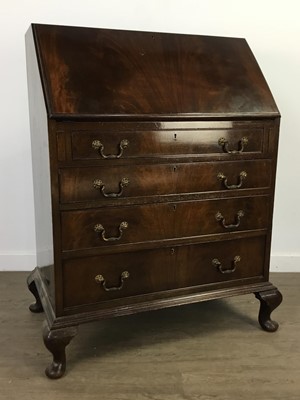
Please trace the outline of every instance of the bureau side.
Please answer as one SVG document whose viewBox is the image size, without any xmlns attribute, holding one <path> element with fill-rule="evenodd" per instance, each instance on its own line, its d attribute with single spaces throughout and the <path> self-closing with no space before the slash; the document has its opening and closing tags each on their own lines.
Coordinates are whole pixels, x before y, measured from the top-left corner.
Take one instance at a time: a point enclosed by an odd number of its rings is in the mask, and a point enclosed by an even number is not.
<svg viewBox="0 0 300 400">
<path fill-rule="evenodd" d="M 269 152 L 271 155 L 272 160 L 271 183 L 270 201 L 269 220 L 269 233 L 267 237 L 265 261 L 264 276 L 266 280 L 269 280 L 271 249 L 273 223 L 274 203 L 275 197 L 276 179 L 277 169 L 278 149 L 279 145 L 280 123 L 281 116 L 277 116 L 273 121 L 269 129 L 269 136 L 268 134 L 269 142 L 268 144 Z"/>
<path fill-rule="evenodd" d="M 35 224 L 36 246 L 36 266 L 39 268 L 38 275 L 33 275 L 36 282 L 37 289 L 41 298 L 44 298 L 46 293 L 54 309 L 55 305 L 54 262 L 52 207 L 51 194 L 50 157 L 49 146 L 51 141 L 48 134 L 54 122 L 48 120 L 42 85 L 40 75 L 33 32 L 31 26 L 25 35 L 26 51 L 26 59 L 28 90 L 31 140 L 32 161 L 34 196 Z M 47 292 L 42 294 L 43 289 Z"/>
</svg>

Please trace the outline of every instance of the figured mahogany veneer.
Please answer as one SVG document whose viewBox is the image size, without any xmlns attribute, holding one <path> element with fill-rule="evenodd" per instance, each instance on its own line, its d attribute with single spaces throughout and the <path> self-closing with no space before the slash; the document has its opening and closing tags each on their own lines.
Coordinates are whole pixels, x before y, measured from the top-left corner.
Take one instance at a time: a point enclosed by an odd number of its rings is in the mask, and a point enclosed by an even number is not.
<svg viewBox="0 0 300 400">
<path fill-rule="evenodd" d="M 60 195 L 61 203 L 66 203 L 92 201 L 107 203 L 108 199 L 115 198 L 151 197 L 162 195 L 172 195 L 182 193 L 226 192 L 234 190 L 231 186 L 240 184 L 241 194 L 244 189 L 269 188 L 271 184 L 271 162 L 267 160 L 259 160 L 255 161 L 217 162 L 186 163 L 127 165 L 106 167 L 67 168 L 60 170 Z M 219 177 L 220 172 L 227 177 L 229 188 L 224 185 L 224 180 Z M 241 181 L 240 174 L 246 171 L 246 177 Z"/>
<path fill-rule="evenodd" d="M 233 285 L 241 285 L 244 278 L 252 279 L 252 282 L 260 281 L 263 275 L 265 251 L 265 236 L 220 242 L 217 247 L 214 243 L 169 247 L 159 249 L 134 252 L 134 258 L 131 252 L 86 258 L 68 259 L 63 263 L 64 295 L 64 301 L 65 307 L 80 306 L 107 300 L 159 292 L 220 282 L 235 281 Z M 128 270 L 129 276 L 124 283 L 122 290 L 104 291 L 101 284 L 94 278 L 100 274 L 105 278 L 108 288 L 119 286 L 121 274 Z M 222 271 L 212 262 L 217 258 L 222 264 Z M 236 268 L 233 272 L 234 260 L 236 256 L 240 257 L 240 261 L 236 262 Z M 128 299 L 126 303 L 142 301 L 142 299 Z M 183 267 L 188 263 L 188 269 Z M 84 288 L 81 287 L 84 281 Z"/>
<path fill-rule="evenodd" d="M 176 203 L 150 204 L 138 206 L 115 207 L 78 211 L 67 211 L 61 213 L 62 231 L 62 250 L 87 249 L 93 247 L 121 245 L 127 243 L 133 244 L 142 242 L 180 238 L 184 239 L 195 236 L 218 234 L 231 231 L 267 229 L 269 218 L 269 196 L 247 197 L 201 201 L 192 201 Z M 95 231 L 96 224 L 101 224 L 105 230 L 104 240 L 100 231 Z M 122 222 L 126 222 L 128 226 L 123 228 L 121 233 L 119 227 Z M 113 241 L 104 241 L 111 237 L 120 238 Z M 222 214 L 225 220 L 218 219 L 218 213 Z M 242 216 L 238 215 L 239 211 L 244 212 Z M 227 227 L 229 225 L 237 225 L 233 228 Z"/>
<path fill-rule="evenodd" d="M 32 312 L 46 312 L 43 334 L 45 345 L 54 357 L 46 372 L 51 379 L 62 377 L 66 368 L 65 348 L 76 334 L 78 324 L 105 318 L 254 292 L 260 302 L 259 323 L 266 331 L 275 331 L 279 325 L 269 316 L 282 300 L 280 292 L 269 282 L 269 264 L 279 124 L 280 115 L 266 82 L 245 40 L 241 39 L 68 27 L 35 24 L 31 26 L 26 35 L 27 66 L 32 144 L 37 248 L 37 268 L 28 276 L 27 284 L 37 302 L 29 307 Z"/>
<path fill-rule="evenodd" d="M 220 139 L 225 138 L 228 142 L 231 150 L 237 150 L 241 147 L 243 138 L 247 138 L 247 143 L 243 145 L 245 153 L 249 153 L 258 154 L 263 153 L 264 137 L 262 127 L 256 126 L 252 128 L 247 128 L 243 127 L 231 129 L 199 129 L 201 126 L 193 125 L 194 129 L 189 129 L 175 125 L 173 129 L 167 130 L 163 128 L 157 131 L 148 129 L 144 130 L 140 129 L 135 131 L 126 130 L 126 127 L 133 129 L 132 125 L 117 127 L 112 131 L 108 130 L 106 124 L 100 128 L 96 127 L 86 132 L 78 131 L 72 132 L 71 140 L 72 142 L 72 159 L 99 159 L 103 158 L 96 147 L 91 145 L 93 142 L 98 141 L 103 145 L 103 154 L 118 154 L 119 150 L 119 145 L 122 141 L 127 140 L 128 144 L 125 143 L 122 158 L 138 158 L 179 155 L 183 156 L 192 155 L 199 155 L 224 154 L 224 146 L 222 146 Z"/>
</svg>

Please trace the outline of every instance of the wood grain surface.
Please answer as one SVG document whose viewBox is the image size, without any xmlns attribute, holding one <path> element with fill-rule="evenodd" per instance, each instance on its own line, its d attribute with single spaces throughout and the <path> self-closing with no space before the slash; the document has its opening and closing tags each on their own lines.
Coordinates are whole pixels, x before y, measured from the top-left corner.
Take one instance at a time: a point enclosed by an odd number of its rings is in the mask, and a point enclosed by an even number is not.
<svg viewBox="0 0 300 400">
<path fill-rule="evenodd" d="M 243 189 L 270 188 L 271 164 L 270 160 L 257 160 L 257 161 L 190 163 L 151 164 L 128 166 L 124 165 L 120 166 L 80 168 L 66 168 L 60 170 L 60 198 L 62 203 L 69 203 L 91 201 L 106 203 L 115 195 L 114 199 L 132 198 L 133 203 L 135 197 L 146 197 L 161 196 L 171 194 L 217 192 L 223 192 L 233 189 L 227 189 L 222 179 L 217 176 L 221 173 L 226 176 L 229 186 L 240 184 L 240 174 L 245 171 L 248 176 L 242 181 L 239 193 L 243 193 Z M 97 188 L 97 181 L 101 182 Z M 125 185 L 121 184 L 125 180 Z"/>
<path fill-rule="evenodd" d="M 270 198 L 266 196 L 255 196 L 201 201 L 193 201 L 174 203 L 150 204 L 139 206 L 114 207 L 102 209 L 93 209 L 81 211 L 66 211 L 61 213 L 62 229 L 62 246 L 65 251 L 107 246 L 115 247 L 127 243 L 131 244 L 181 238 L 181 239 L 198 236 L 258 229 L 267 229 L 269 225 L 269 210 Z M 216 218 L 218 211 L 222 214 L 227 224 L 236 224 L 238 211 L 244 211 L 244 216 L 240 218 L 240 222 L 236 228 L 231 229 L 224 227 Z M 100 224 L 106 232 L 95 232 L 96 224 Z M 120 232 L 121 222 L 125 222 L 129 225 Z M 105 241 L 111 238 L 121 238 L 117 240 Z"/>
<path fill-rule="evenodd" d="M 33 29 L 36 40 L 46 97 L 48 112 L 50 117 L 64 117 L 89 116 L 93 118 L 112 115 L 126 116 L 159 115 L 177 116 L 184 115 L 235 115 L 279 115 L 278 110 L 260 69 L 246 41 L 239 38 L 232 38 L 125 31 L 34 24 Z"/>
<path fill-rule="evenodd" d="M 112 299 L 165 291 L 173 289 L 182 288 L 227 281 L 232 281 L 231 286 L 242 284 L 238 279 L 262 276 L 263 272 L 265 247 L 265 236 L 238 240 L 220 242 L 217 247 L 214 243 L 166 248 L 153 250 L 100 256 L 66 260 L 63 267 L 64 285 L 64 302 L 65 307 L 95 303 Z M 105 280 L 108 288 L 120 286 L 120 278 L 123 271 L 128 271 L 129 276 L 124 283 L 121 290 L 105 291 L 101 283 L 95 281 L 95 277 L 101 274 Z M 232 270 L 234 266 L 234 259 L 237 255 L 241 259 L 236 265 L 235 271 L 230 273 L 222 273 L 217 266 L 212 264 L 212 260 L 217 258 L 222 265 L 222 270 Z M 133 298 L 132 302 L 140 302 L 137 298 Z"/>
</svg>

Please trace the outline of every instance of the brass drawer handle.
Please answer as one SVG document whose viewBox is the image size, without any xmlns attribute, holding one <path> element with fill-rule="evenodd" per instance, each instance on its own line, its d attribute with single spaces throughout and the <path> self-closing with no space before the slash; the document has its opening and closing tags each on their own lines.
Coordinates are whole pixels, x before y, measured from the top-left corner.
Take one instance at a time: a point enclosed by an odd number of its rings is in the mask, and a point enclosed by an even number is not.
<svg viewBox="0 0 300 400">
<path fill-rule="evenodd" d="M 219 272 L 220 272 L 223 274 L 227 274 L 235 272 L 237 265 L 237 263 L 241 261 L 241 257 L 238 255 L 236 256 L 235 256 L 232 262 L 232 268 L 224 269 L 221 263 L 218 259 L 214 259 L 212 260 L 212 264 L 213 266 L 218 268 Z"/>
<path fill-rule="evenodd" d="M 120 233 L 118 237 L 108 237 L 108 239 L 105 235 L 105 230 L 102 224 L 96 224 L 94 227 L 94 231 L 98 233 L 101 233 L 102 239 L 107 242 L 110 241 L 115 241 L 120 240 L 123 234 L 123 230 L 128 228 L 128 223 L 125 221 L 124 221 L 119 225 L 119 229 L 118 227 Z"/>
<path fill-rule="evenodd" d="M 236 215 L 236 223 L 234 224 L 226 224 L 224 216 L 222 215 L 220 211 L 217 212 L 215 216 L 216 220 L 220 222 L 223 227 L 227 229 L 238 228 L 240 224 L 241 220 L 241 219 L 245 214 L 243 210 L 239 210 Z"/>
<path fill-rule="evenodd" d="M 239 183 L 236 185 L 229 185 L 228 182 L 228 178 L 223 174 L 225 173 L 220 172 L 218 173 L 217 178 L 222 181 L 223 181 L 224 186 L 228 189 L 238 189 L 242 187 L 243 182 L 246 178 L 247 177 L 247 173 L 245 171 L 241 171 L 239 175 Z"/>
<path fill-rule="evenodd" d="M 94 188 L 96 189 L 100 189 L 104 197 L 109 198 L 117 198 L 122 196 L 124 187 L 127 187 L 129 184 L 129 179 L 124 177 L 119 183 L 119 185 L 120 189 L 118 193 L 106 193 L 105 190 L 105 184 L 99 179 L 94 180 L 93 185 Z"/>
<path fill-rule="evenodd" d="M 241 154 L 244 150 L 245 147 L 248 143 L 248 139 L 247 137 L 243 137 L 238 143 L 238 150 L 229 150 L 228 147 L 229 143 L 227 142 L 229 141 L 222 137 L 218 140 L 219 147 L 220 145 L 223 149 L 223 151 L 229 154 Z"/>
<path fill-rule="evenodd" d="M 107 287 L 106 285 L 106 281 L 103 275 L 98 275 L 95 277 L 95 281 L 100 284 L 102 284 L 103 289 L 106 291 L 112 291 L 121 290 L 123 287 L 125 279 L 128 279 L 130 275 L 128 271 L 123 271 L 120 277 L 120 285 L 116 287 Z"/>
<path fill-rule="evenodd" d="M 94 140 L 92 143 L 92 148 L 98 151 L 102 158 L 107 159 L 116 159 L 120 158 L 123 154 L 124 149 L 126 149 L 129 145 L 129 140 L 125 139 L 122 139 L 119 145 L 119 153 L 116 155 L 111 154 L 109 155 L 105 155 L 103 151 L 104 151 L 104 146 L 101 142 L 100 140 Z"/>
</svg>

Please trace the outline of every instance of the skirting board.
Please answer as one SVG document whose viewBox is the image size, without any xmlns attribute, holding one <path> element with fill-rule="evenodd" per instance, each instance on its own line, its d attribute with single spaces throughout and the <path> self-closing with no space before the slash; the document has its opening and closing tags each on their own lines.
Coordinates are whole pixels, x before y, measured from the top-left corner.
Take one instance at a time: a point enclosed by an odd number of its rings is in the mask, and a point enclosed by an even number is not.
<svg viewBox="0 0 300 400">
<path fill-rule="evenodd" d="M 33 270 L 36 266 L 36 254 L 34 253 L 5 253 L 0 254 L 0 271 L 29 271 Z"/>
<path fill-rule="evenodd" d="M 0 271 L 29 271 L 33 270 L 36 266 L 36 253 L 15 253 L 5 254 L 1 253 L 0 256 Z M 271 272 L 300 272 L 300 254 L 293 255 L 271 255 Z"/>
<path fill-rule="evenodd" d="M 294 254 L 292 255 L 271 255 L 271 266 L 270 271 L 273 272 L 300 272 L 300 254 Z"/>
</svg>

